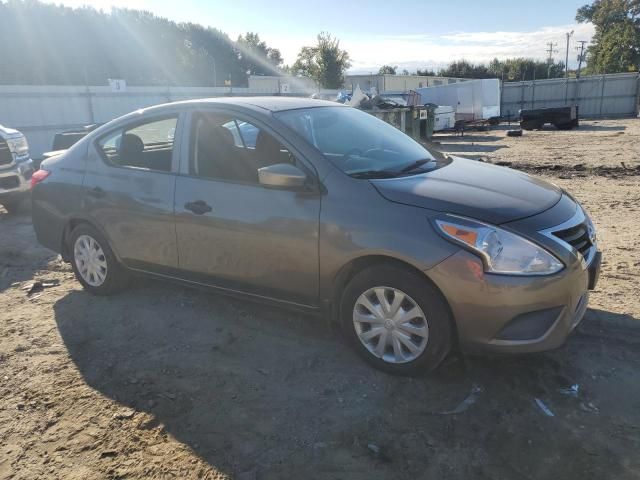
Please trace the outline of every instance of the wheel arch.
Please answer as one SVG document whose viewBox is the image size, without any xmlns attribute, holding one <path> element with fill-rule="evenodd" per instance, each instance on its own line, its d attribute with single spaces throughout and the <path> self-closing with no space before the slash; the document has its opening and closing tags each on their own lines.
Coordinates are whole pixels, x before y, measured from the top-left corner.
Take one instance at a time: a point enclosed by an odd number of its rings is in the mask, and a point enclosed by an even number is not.
<svg viewBox="0 0 640 480">
<path fill-rule="evenodd" d="M 338 324 L 341 317 L 341 312 L 342 294 L 345 288 L 354 276 L 366 269 L 374 266 L 385 265 L 395 266 L 417 275 L 432 286 L 440 295 L 449 312 L 452 322 L 452 326 L 455 342 L 457 344 L 458 336 L 457 327 L 453 313 L 449 303 L 446 297 L 437 285 L 429 278 L 428 274 L 408 262 L 393 257 L 382 255 L 368 255 L 353 259 L 341 267 L 341 268 L 335 276 L 332 285 L 332 289 L 330 302 L 332 307 L 331 316 L 331 323 Z"/>
<path fill-rule="evenodd" d="M 64 261 L 71 262 L 71 255 L 69 242 L 71 234 L 75 228 L 82 224 L 86 224 L 97 230 L 107 241 L 118 262 L 121 262 L 121 259 L 105 231 L 101 228 L 90 218 L 82 216 L 73 216 L 67 220 L 63 229 L 61 241 L 61 254 Z"/>
</svg>

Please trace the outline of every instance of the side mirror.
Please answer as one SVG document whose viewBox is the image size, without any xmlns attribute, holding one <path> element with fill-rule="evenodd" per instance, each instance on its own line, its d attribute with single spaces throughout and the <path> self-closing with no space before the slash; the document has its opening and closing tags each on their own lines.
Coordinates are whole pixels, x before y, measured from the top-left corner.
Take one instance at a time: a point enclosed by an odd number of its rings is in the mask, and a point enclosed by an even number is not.
<svg viewBox="0 0 640 480">
<path fill-rule="evenodd" d="M 304 186 L 307 178 L 305 173 L 297 167 L 293 165 L 284 163 L 280 163 L 258 169 L 258 178 L 260 184 L 274 187 L 287 188 L 298 188 Z"/>
</svg>

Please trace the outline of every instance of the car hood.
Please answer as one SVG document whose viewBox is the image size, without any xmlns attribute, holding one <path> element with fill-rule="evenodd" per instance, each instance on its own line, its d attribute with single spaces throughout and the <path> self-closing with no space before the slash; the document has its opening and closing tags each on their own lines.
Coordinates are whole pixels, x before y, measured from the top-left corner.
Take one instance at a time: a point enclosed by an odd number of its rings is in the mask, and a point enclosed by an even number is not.
<svg viewBox="0 0 640 480">
<path fill-rule="evenodd" d="M 444 167 L 422 174 L 396 178 L 370 180 L 383 197 L 391 201 L 473 218 L 494 224 L 500 224 L 528 217 L 549 209 L 560 200 L 562 193 L 557 186 L 512 169 L 451 156 L 451 162 Z"/>
</svg>

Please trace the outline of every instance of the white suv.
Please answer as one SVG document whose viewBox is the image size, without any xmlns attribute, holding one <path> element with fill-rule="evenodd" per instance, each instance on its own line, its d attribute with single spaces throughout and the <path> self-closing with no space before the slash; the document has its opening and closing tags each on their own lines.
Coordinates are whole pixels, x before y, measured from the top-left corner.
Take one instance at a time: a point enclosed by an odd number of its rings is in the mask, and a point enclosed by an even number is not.
<svg viewBox="0 0 640 480">
<path fill-rule="evenodd" d="M 24 135 L 20 132 L 16 130 L 4 127 L 0 124 L 0 203 L 10 213 L 17 210 L 24 199 L 28 196 L 29 192 L 30 179 L 34 169 L 33 163 L 30 157 L 28 143 Z"/>
</svg>

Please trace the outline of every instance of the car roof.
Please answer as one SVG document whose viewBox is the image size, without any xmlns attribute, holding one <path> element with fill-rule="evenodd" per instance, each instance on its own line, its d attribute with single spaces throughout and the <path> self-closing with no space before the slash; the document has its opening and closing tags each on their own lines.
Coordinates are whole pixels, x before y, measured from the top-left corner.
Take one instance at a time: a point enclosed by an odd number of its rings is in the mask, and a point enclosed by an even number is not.
<svg viewBox="0 0 640 480">
<path fill-rule="evenodd" d="M 162 105 L 162 107 L 179 104 L 184 105 L 186 104 L 197 105 L 243 106 L 251 108 L 257 108 L 268 111 L 274 112 L 288 110 L 307 108 L 333 106 L 344 106 L 339 103 L 323 100 L 300 97 L 262 96 L 257 96 L 253 97 L 220 97 L 181 101 Z"/>
</svg>

